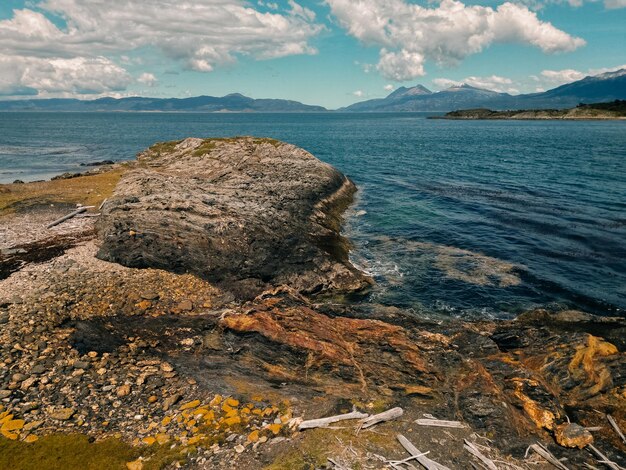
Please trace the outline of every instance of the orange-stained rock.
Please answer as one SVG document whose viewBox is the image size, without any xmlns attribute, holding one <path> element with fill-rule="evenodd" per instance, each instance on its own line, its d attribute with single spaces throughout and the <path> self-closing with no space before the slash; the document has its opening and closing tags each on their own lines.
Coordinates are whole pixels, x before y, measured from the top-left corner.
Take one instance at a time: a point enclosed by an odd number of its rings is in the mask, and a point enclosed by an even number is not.
<svg viewBox="0 0 626 470">
<path fill-rule="evenodd" d="M 538 428 L 544 428 L 550 430 L 554 429 L 556 416 L 553 412 L 540 406 L 541 405 L 524 393 L 523 386 L 526 385 L 536 386 L 537 384 L 532 381 L 525 379 L 513 379 L 516 387 L 515 391 L 515 395 L 522 403 L 523 408 L 528 417 L 535 423 Z"/>
<path fill-rule="evenodd" d="M 308 367 L 314 367 L 326 363 L 335 366 L 341 365 L 354 367 L 357 378 L 363 386 L 367 385 L 365 377 L 373 364 L 371 358 L 379 358 L 382 351 L 392 351 L 401 362 L 400 367 L 414 373 L 432 373 L 432 369 L 423 353 L 404 328 L 377 320 L 359 319 L 338 317 L 332 318 L 317 312 L 305 305 L 285 306 L 274 302 L 264 305 L 265 310 L 260 309 L 247 315 L 226 315 L 222 321 L 222 326 L 240 333 L 256 332 L 268 340 L 285 345 L 309 354 L 307 361 Z"/>
<path fill-rule="evenodd" d="M 565 423 L 556 427 L 554 432 L 555 438 L 558 444 L 565 447 L 582 449 L 589 444 L 593 443 L 593 437 L 590 432 L 583 427 L 574 423 Z"/>
</svg>

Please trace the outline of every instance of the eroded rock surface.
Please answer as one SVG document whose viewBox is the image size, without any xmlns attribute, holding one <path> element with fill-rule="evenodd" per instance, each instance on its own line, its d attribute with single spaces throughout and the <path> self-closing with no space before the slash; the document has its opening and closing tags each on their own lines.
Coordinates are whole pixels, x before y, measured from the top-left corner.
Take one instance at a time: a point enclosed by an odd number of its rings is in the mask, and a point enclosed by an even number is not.
<svg viewBox="0 0 626 470">
<path fill-rule="evenodd" d="M 269 285 L 287 284 L 304 293 L 335 292 L 352 292 L 368 286 L 368 279 L 348 263 L 348 242 L 339 235 L 341 214 L 351 201 L 356 188 L 344 175 L 300 148 L 274 140 L 249 138 L 203 140 L 190 138 L 178 143 L 157 144 L 138 156 L 139 165 L 123 177 L 114 194 L 104 206 L 97 227 L 102 244 L 98 257 L 130 267 L 152 267 L 178 272 L 190 272 L 212 282 L 227 283 L 240 298 L 253 296 Z"/>
</svg>

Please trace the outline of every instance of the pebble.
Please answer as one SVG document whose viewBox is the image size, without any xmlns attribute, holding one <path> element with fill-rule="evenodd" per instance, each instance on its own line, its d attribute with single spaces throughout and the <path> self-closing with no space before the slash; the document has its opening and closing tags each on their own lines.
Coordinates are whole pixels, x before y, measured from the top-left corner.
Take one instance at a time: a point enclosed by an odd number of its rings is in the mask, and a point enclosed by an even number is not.
<svg viewBox="0 0 626 470">
<path fill-rule="evenodd" d="M 64 408 L 55 411 L 51 413 L 50 414 L 49 416 L 54 419 L 63 421 L 68 420 L 75 414 L 75 410 L 71 408 Z"/>
</svg>

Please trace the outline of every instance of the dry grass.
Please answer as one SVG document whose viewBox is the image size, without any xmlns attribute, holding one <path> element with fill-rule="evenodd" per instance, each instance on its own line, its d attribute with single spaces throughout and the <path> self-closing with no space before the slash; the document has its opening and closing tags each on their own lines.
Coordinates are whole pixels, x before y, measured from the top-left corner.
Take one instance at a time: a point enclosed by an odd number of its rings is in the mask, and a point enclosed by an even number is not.
<svg viewBox="0 0 626 470">
<path fill-rule="evenodd" d="M 99 206 L 105 198 L 110 197 L 115 187 L 125 170 L 123 168 L 99 174 L 79 177 L 68 179 L 22 184 L 14 184 L 0 185 L 0 217 L 17 212 L 21 212 L 37 206 L 56 204 L 78 204 Z"/>
</svg>

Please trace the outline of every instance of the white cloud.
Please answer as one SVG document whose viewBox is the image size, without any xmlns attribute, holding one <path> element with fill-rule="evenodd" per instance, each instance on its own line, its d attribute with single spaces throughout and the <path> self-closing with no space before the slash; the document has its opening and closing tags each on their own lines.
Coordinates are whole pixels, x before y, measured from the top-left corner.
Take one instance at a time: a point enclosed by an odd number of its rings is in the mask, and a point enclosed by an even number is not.
<svg viewBox="0 0 626 470">
<path fill-rule="evenodd" d="M 586 75 L 579 71 L 571 69 L 566 69 L 558 71 L 550 70 L 545 70 L 541 72 L 541 78 L 543 82 L 551 83 L 556 84 L 561 84 L 568 83 L 583 79 Z"/>
<path fill-rule="evenodd" d="M 458 86 L 465 84 L 476 87 L 500 92 L 504 92 L 512 94 L 536 92 L 542 92 L 569 83 L 580 80 L 588 76 L 593 76 L 622 69 L 626 69 L 626 64 L 620 66 L 597 69 L 590 69 L 586 71 L 580 71 L 572 69 L 554 70 L 544 70 L 538 75 L 531 75 L 527 78 L 516 80 L 505 77 L 495 75 L 484 77 L 469 76 L 461 80 L 453 80 L 446 78 L 436 78 L 431 81 L 437 88 L 442 89 Z"/>
<path fill-rule="evenodd" d="M 626 8 L 626 0 L 605 0 L 604 3 L 606 9 L 615 9 Z"/>
<path fill-rule="evenodd" d="M 381 47 L 380 58 L 377 68 L 384 77 L 392 80 L 403 81 L 424 75 L 424 64 L 428 59 L 443 65 L 455 64 L 469 55 L 477 53 L 494 43 L 518 43 L 532 45 L 547 53 L 571 51 L 586 44 L 584 40 L 570 35 L 556 28 L 550 23 L 539 20 L 536 13 L 523 6 L 507 2 L 495 8 L 474 5 L 468 6 L 456 0 L 442 0 L 437 6 L 428 8 L 402 0 L 325 0 L 341 25 L 351 35 L 365 44 Z"/>
<path fill-rule="evenodd" d="M 395 90 L 394 89 L 395 87 L 393 85 L 389 84 L 388 84 L 384 86 L 384 90 L 389 91 Z"/>
<path fill-rule="evenodd" d="M 157 85 L 158 81 L 154 74 L 145 72 L 146 73 L 143 73 L 138 77 L 137 82 L 148 86 L 153 87 Z"/>
<path fill-rule="evenodd" d="M 87 58 L 80 57 L 68 59 L 62 58 L 16 57 L 0 55 L 0 94 L 9 95 L 33 95 L 39 92 L 44 96 L 51 95 L 67 96 L 72 95 L 100 94 L 109 91 L 123 91 L 132 81 L 130 75 L 123 69 L 105 57 Z"/>
<path fill-rule="evenodd" d="M 150 48 L 180 63 L 186 68 L 204 72 L 209 72 L 220 65 L 236 63 L 238 56 L 249 56 L 260 60 L 299 54 L 313 54 L 317 51 L 308 42 L 324 28 L 315 22 L 315 13 L 292 0 L 284 11 L 259 12 L 244 0 L 226 0 L 182 2 L 175 0 L 153 0 L 149 2 L 138 0 L 42 0 L 33 4 L 38 10 L 26 8 L 14 11 L 11 18 L 0 21 L 0 59 L 4 62 L 26 62 L 40 72 L 45 68 L 39 60 L 47 60 L 53 74 L 49 83 L 44 80 L 39 80 L 37 90 L 47 93 L 73 87 L 78 90 L 98 90 L 110 84 L 115 91 L 121 82 L 130 83 L 127 72 L 105 56 L 122 56 L 120 63 L 129 63 L 128 53 L 139 48 Z M 5 90 L 29 87 L 20 74 L 2 67 L 0 71 L 0 86 Z M 56 77 L 60 74 L 87 73 L 91 70 L 95 75 L 88 77 L 83 74 L 70 80 L 70 85 L 63 87 L 58 86 Z M 47 18 L 48 12 L 63 19 L 66 25 L 60 28 Z M 113 80 L 109 73 L 113 65 L 119 77 Z M 108 61 L 104 76 L 98 77 L 105 65 L 103 60 Z M 264 4 L 272 9 L 274 4 Z M 77 82 L 82 79 L 85 86 Z"/>
<path fill-rule="evenodd" d="M 518 88 L 514 87 L 514 81 L 508 78 L 495 75 L 484 77 L 471 76 L 459 81 L 442 78 L 433 79 L 432 83 L 438 87 L 443 89 L 447 88 L 460 86 L 466 84 L 473 87 L 505 93 L 509 93 L 514 94 L 519 92 Z"/>
<path fill-rule="evenodd" d="M 353 92 L 353 95 L 357 97 L 362 97 L 364 94 L 365 93 L 361 90 L 357 90 Z"/>
</svg>

